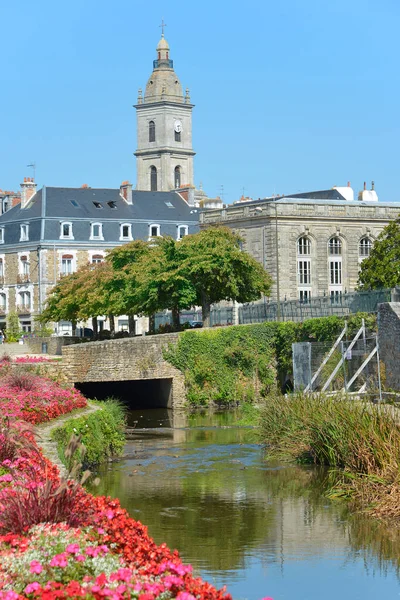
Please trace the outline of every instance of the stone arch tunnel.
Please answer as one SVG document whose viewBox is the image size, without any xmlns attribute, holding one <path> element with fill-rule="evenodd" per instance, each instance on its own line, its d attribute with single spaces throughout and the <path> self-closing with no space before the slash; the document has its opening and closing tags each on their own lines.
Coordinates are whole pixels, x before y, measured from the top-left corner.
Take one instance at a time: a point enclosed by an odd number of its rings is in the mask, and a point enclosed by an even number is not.
<svg viewBox="0 0 400 600">
<path fill-rule="evenodd" d="M 179 334 L 166 334 L 157 336 L 147 336 L 63 346 L 63 368 L 68 381 L 73 384 L 87 397 L 102 399 L 112 396 L 120 399 L 133 408 L 150 408 L 163 407 L 177 409 L 185 405 L 185 387 L 183 374 L 164 359 L 163 350 L 167 345 L 177 343 Z"/>
</svg>

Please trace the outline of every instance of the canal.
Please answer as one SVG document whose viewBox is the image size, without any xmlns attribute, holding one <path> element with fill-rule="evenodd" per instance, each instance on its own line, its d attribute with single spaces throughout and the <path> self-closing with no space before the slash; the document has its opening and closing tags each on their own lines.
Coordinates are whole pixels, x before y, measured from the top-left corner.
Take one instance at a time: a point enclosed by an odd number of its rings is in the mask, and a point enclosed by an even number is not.
<svg viewBox="0 0 400 600">
<path fill-rule="evenodd" d="M 149 532 L 157 543 L 166 542 L 171 549 L 178 549 L 184 562 L 191 563 L 196 573 L 218 587 L 225 585 L 235 600 L 257 600 L 270 595 L 275 600 L 367 600 L 400 598 L 399 572 L 400 536 L 396 529 L 385 526 L 367 517 L 348 514 L 344 504 L 327 500 L 323 494 L 330 474 L 324 469 L 294 466 L 268 461 L 253 429 L 238 426 L 236 413 L 184 415 L 161 409 L 130 411 L 128 424 L 135 429 L 126 445 L 124 458 L 101 468 L 98 474 L 102 480 L 96 493 L 118 497 L 131 516 L 148 526 Z"/>
</svg>

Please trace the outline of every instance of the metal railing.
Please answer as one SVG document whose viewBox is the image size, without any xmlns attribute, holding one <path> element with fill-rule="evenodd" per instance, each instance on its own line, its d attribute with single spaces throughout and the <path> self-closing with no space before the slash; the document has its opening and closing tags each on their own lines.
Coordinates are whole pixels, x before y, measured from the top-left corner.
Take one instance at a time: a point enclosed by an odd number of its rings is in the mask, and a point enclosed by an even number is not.
<svg viewBox="0 0 400 600">
<path fill-rule="evenodd" d="M 172 69 L 173 67 L 173 60 L 169 59 L 158 59 L 154 60 L 153 61 L 153 69 L 156 69 L 162 66 L 165 66 Z"/>
<path fill-rule="evenodd" d="M 372 313 L 377 312 L 377 307 L 379 303 L 391 301 L 391 291 L 388 289 L 362 292 L 358 292 L 344 293 L 333 296 L 327 296 L 311 298 L 306 302 L 297 301 L 283 301 L 279 303 L 280 315 L 280 320 L 285 321 L 303 321 L 307 319 L 329 316 L 333 315 L 342 316 L 358 312 L 363 312 Z M 244 324 L 255 323 L 278 320 L 278 302 L 263 302 L 243 305 L 239 309 L 239 323 Z"/>
</svg>

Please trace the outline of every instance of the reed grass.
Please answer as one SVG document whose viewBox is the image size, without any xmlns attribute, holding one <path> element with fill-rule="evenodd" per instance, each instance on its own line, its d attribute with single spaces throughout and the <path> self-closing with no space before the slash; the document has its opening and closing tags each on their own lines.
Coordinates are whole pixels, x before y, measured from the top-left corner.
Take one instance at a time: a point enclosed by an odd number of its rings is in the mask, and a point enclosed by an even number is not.
<svg viewBox="0 0 400 600">
<path fill-rule="evenodd" d="M 375 405 L 367 402 L 355 401 L 344 396 L 329 397 L 322 395 L 298 395 L 289 396 L 277 396 L 267 398 L 261 410 L 260 422 L 263 440 L 270 455 L 290 458 L 302 463 L 311 463 L 329 466 L 342 470 L 341 475 L 329 494 L 333 497 L 350 498 L 359 507 L 367 508 L 379 516 L 392 516 L 400 519 L 400 413 L 396 407 L 385 405 Z"/>
</svg>

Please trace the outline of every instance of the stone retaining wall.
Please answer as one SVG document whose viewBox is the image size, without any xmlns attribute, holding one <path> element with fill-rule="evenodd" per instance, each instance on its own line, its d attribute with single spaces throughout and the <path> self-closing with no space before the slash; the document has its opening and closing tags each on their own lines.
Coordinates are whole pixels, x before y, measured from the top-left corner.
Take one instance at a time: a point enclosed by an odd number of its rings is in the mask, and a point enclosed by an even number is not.
<svg viewBox="0 0 400 600">
<path fill-rule="evenodd" d="M 163 348 L 169 344 L 176 344 L 180 334 L 174 333 L 164 335 L 129 338 L 118 340 L 111 340 L 94 342 L 63 347 L 62 351 L 63 361 L 63 368 L 67 378 L 72 383 L 79 383 L 167 379 L 172 379 L 171 393 L 167 406 L 174 408 L 181 408 L 186 403 L 184 377 L 182 373 L 163 358 Z"/>
<path fill-rule="evenodd" d="M 383 363 L 385 367 L 385 386 L 397 391 L 400 390 L 400 303 L 396 302 L 384 303 L 378 305 L 378 336 L 380 359 Z"/>
</svg>

